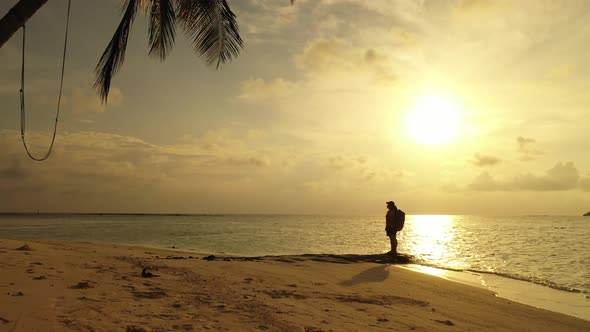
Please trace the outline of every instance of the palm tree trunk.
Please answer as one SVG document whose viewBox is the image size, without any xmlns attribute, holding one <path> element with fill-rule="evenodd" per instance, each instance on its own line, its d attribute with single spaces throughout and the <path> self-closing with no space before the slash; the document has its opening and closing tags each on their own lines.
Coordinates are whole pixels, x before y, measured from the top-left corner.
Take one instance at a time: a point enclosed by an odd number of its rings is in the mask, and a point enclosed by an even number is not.
<svg viewBox="0 0 590 332">
<path fill-rule="evenodd" d="M 5 44 L 18 29 L 24 25 L 29 18 L 35 14 L 35 12 L 45 4 L 48 0 L 20 0 L 0 21 L 0 49 Z"/>
</svg>

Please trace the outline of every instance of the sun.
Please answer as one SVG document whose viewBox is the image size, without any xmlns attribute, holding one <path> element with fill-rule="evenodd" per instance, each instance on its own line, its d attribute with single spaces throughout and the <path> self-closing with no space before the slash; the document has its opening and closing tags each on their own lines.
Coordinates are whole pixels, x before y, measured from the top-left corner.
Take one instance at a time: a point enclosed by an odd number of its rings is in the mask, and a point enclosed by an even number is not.
<svg viewBox="0 0 590 332">
<path fill-rule="evenodd" d="M 406 126 L 409 137 L 419 143 L 432 146 L 439 145 L 447 145 L 454 142 L 457 134 L 458 110 L 456 103 L 448 96 L 436 94 L 423 95 L 416 98 L 408 113 Z"/>
</svg>

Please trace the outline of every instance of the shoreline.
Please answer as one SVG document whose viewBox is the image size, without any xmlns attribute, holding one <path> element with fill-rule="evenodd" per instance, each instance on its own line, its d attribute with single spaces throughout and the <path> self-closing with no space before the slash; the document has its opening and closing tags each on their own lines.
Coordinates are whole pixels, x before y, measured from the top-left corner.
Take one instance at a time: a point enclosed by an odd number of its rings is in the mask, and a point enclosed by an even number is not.
<svg viewBox="0 0 590 332">
<path fill-rule="evenodd" d="M 223 256 L 205 260 L 206 255 L 189 251 L 76 242 L 0 240 L 0 328 L 18 331 L 53 330 L 83 330 L 106 331 L 134 328 L 147 330 L 179 330 L 314 331 L 369 330 L 381 331 L 400 330 L 429 331 L 471 330 L 484 331 L 553 331 L 557 330 L 586 331 L 590 329 L 589 321 L 495 297 L 491 291 L 412 271 L 393 265 L 350 260 L 338 255 L 300 255 L 254 258 L 230 258 Z M 158 277 L 143 278 L 140 273 L 145 266 Z M 26 244 L 32 250 L 16 250 Z"/>
<path fill-rule="evenodd" d="M 516 279 L 492 273 L 480 273 L 472 271 L 463 271 L 433 267 L 416 264 L 409 264 L 401 267 L 442 278 L 454 282 L 462 283 L 494 292 L 496 296 L 516 302 L 586 320 L 590 322 L 590 296 L 582 292 L 574 292 L 560 289 L 524 280 Z"/>
</svg>

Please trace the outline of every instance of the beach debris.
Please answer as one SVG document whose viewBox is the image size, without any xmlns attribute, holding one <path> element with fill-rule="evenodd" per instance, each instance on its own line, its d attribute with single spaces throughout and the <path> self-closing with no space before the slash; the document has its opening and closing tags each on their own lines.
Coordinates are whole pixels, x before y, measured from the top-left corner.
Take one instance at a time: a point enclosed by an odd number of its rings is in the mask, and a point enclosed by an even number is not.
<svg viewBox="0 0 590 332">
<path fill-rule="evenodd" d="M 17 292 L 11 295 L 14 296 L 24 296 L 24 293 L 20 291 Z"/>
<path fill-rule="evenodd" d="M 433 320 L 436 322 L 446 325 L 450 326 L 454 326 L 455 325 L 452 321 L 448 320 Z"/>
<path fill-rule="evenodd" d="M 148 269 L 147 267 L 142 270 L 141 275 L 144 278 L 146 278 L 159 277 L 159 275 L 154 274 L 146 270 Z"/>
<path fill-rule="evenodd" d="M 149 332 L 145 328 L 134 325 L 128 325 L 126 328 L 126 332 Z"/>
<path fill-rule="evenodd" d="M 33 277 L 33 280 L 43 280 L 47 279 L 46 276 L 42 275 L 41 276 L 35 277 Z"/>
<path fill-rule="evenodd" d="M 93 286 L 87 281 L 83 281 L 79 282 L 75 285 L 70 286 L 69 288 L 74 289 L 84 289 L 93 288 Z"/>
<path fill-rule="evenodd" d="M 23 251 L 32 251 L 32 248 L 28 245 L 26 244 L 18 248 L 16 248 L 16 250 Z"/>
<path fill-rule="evenodd" d="M 216 256 L 212 255 L 210 255 L 205 257 L 204 256 L 203 260 L 212 261 L 216 259 Z"/>
<path fill-rule="evenodd" d="M 9 323 L 11 321 L 2 317 L 0 317 L 0 322 L 4 323 L 5 324 Z"/>
<path fill-rule="evenodd" d="M 377 321 L 380 322 L 387 322 L 390 321 L 386 318 L 378 318 Z"/>
<path fill-rule="evenodd" d="M 253 281 L 254 279 L 250 277 L 247 277 L 242 280 L 246 283 L 249 283 Z"/>
<path fill-rule="evenodd" d="M 295 284 L 289 284 L 285 286 L 295 288 L 299 287 Z"/>
<path fill-rule="evenodd" d="M 257 327 L 259 330 L 268 330 L 269 328 L 267 326 L 261 325 Z"/>
</svg>

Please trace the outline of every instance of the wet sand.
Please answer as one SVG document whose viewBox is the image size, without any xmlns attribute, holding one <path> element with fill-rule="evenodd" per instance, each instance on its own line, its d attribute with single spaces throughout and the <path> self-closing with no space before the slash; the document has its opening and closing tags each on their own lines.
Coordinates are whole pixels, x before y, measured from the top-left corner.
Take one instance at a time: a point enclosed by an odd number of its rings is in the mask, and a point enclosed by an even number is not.
<svg viewBox="0 0 590 332">
<path fill-rule="evenodd" d="M 183 251 L 69 242 L 0 240 L 0 331 L 322 331 L 590 331 L 590 322 L 498 298 L 489 291 L 400 268 L 387 255 L 310 255 L 250 258 L 230 257 L 215 257 Z"/>
</svg>

